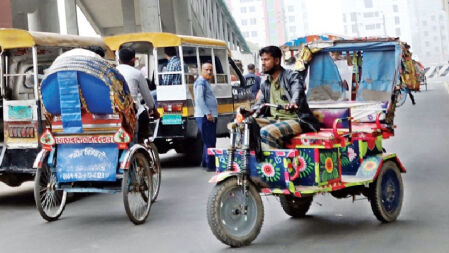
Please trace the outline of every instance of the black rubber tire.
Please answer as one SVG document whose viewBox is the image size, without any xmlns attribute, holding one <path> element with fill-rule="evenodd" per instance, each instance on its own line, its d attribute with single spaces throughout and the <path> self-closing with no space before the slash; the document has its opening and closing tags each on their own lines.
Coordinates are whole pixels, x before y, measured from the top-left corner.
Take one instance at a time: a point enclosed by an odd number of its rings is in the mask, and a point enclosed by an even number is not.
<svg viewBox="0 0 449 253">
<path fill-rule="evenodd" d="M 137 151 L 130 160 L 130 165 L 129 169 L 124 171 L 122 185 L 123 200 L 126 213 L 130 220 L 136 225 L 143 224 L 146 220 L 149 214 L 151 208 L 152 184 L 152 175 L 149 163 L 145 155 Z M 137 217 L 137 214 L 133 213 L 136 211 L 130 204 L 130 202 L 136 203 L 137 201 L 129 201 L 129 195 L 134 194 L 137 196 L 138 200 L 142 199 L 143 203 L 142 207 L 144 208 L 143 213 Z M 134 170 L 138 171 L 137 170 L 138 166 L 142 171 L 140 176 L 141 176 L 140 180 L 135 178 L 136 174 Z M 145 189 L 150 189 L 146 195 L 142 190 L 147 190 Z"/>
<path fill-rule="evenodd" d="M 156 166 L 153 169 L 152 178 L 153 176 L 153 189 L 152 202 L 155 202 L 157 198 L 160 191 L 161 179 L 161 167 L 159 155 L 156 145 L 153 143 L 150 144 L 156 160 L 155 163 Z M 155 181 L 156 179 L 157 183 L 155 185 Z"/>
<path fill-rule="evenodd" d="M 184 149 L 185 153 L 184 153 L 188 163 L 191 165 L 195 166 L 199 166 L 200 165 L 202 161 L 203 149 L 203 142 L 200 134 L 198 132 L 198 134 L 197 138 L 193 138 L 187 139 L 184 142 Z"/>
<path fill-rule="evenodd" d="M 230 178 L 223 182 L 222 182 L 215 186 L 208 199 L 207 210 L 208 223 L 212 231 L 216 238 L 225 244 L 234 247 L 240 247 L 248 245 L 257 237 L 260 232 L 264 218 L 264 210 L 262 201 L 260 196 L 254 185 L 250 182 L 247 183 L 248 189 L 248 196 L 251 198 L 254 208 L 247 208 L 246 212 L 256 212 L 254 220 L 250 215 L 245 215 L 244 221 L 253 222 L 253 225 L 250 224 L 248 232 L 242 235 L 231 234 L 232 230 L 226 229 L 225 218 L 240 215 L 243 213 L 232 213 L 225 214 L 221 213 L 222 207 L 227 205 L 222 202 L 228 193 L 230 197 L 235 197 L 235 193 L 231 193 L 231 190 L 241 190 L 242 186 L 237 185 L 237 178 Z M 236 232 L 239 229 L 235 229 Z M 249 216 L 250 219 L 246 218 Z"/>
<path fill-rule="evenodd" d="M 303 197 L 299 198 L 289 195 L 280 195 L 280 202 L 284 212 L 292 217 L 296 218 L 300 218 L 305 216 L 309 209 L 313 200 L 313 196 L 307 197 Z"/>
<path fill-rule="evenodd" d="M 386 161 L 383 165 L 377 178 L 374 182 L 370 184 L 369 193 L 372 210 L 377 219 L 383 223 L 387 223 L 395 221 L 399 215 L 401 210 L 403 199 L 403 192 L 404 192 L 402 179 L 401 176 L 400 171 L 396 163 L 392 161 Z M 391 198 L 387 199 L 388 198 L 381 193 L 385 193 L 385 191 L 389 191 Z M 391 196 L 391 191 L 396 196 Z M 390 202 L 396 202 L 390 205 Z"/>
<path fill-rule="evenodd" d="M 50 221 L 54 221 L 58 219 L 62 214 L 65 208 L 67 199 L 67 193 L 62 190 L 55 190 L 54 186 L 57 180 L 55 174 L 51 172 L 47 162 L 47 157 L 43 163 L 41 168 L 37 169 L 34 185 L 34 197 L 36 206 L 40 214 L 45 220 Z M 55 208 L 57 208 L 56 212 L 51 213 L 42 205 L 46 205 L 44 202 L 51 205 L 53 203 Z M 52 200 L 49 204 L 48 202 L 48 201 Z"/>
</svg>

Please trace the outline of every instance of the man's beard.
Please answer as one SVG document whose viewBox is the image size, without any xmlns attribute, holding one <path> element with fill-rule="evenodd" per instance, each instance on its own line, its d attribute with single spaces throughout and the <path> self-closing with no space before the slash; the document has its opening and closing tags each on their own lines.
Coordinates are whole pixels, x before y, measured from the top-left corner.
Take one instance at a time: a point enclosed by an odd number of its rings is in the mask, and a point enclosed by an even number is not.
<svg viewBox="0 0 449 253">
<path fill-rule="evenodd" d="M 273 66 L 271 69 L 267 70 L 264 71 L 265 74 L 272 75 L 278 68 L 278 66 Z"/>
</svg>

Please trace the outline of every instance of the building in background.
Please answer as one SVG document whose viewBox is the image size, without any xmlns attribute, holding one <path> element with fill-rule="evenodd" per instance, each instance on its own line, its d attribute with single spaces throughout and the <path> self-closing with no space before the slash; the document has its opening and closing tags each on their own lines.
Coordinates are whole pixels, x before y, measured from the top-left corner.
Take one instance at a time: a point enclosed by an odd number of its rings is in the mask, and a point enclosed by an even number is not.
<svg viewBox="0 0 449 253">
<path fill-rule="evenodd" d="M 287 32 L 287 40 L 292 40 L 309 34 L 309 21 L 308 10 L 306 0 L 284 0 L 284 12 L 286 17 L 285 24 Z"/>
</svg>

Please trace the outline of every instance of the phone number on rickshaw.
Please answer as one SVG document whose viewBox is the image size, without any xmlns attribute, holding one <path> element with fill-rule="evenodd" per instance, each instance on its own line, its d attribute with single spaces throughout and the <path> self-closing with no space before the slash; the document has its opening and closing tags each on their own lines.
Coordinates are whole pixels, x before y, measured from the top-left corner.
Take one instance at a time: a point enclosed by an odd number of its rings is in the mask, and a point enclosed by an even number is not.
<svg viewBox="0 0 449 253">
<path fill-rule="evenodd" d="M 56 144 L 61 144 L 80 143 L 114 143 L 113 138 L 113 136 L 65 136 L 63 137 L 55 137 L 55 140 Z"/>
</svg>

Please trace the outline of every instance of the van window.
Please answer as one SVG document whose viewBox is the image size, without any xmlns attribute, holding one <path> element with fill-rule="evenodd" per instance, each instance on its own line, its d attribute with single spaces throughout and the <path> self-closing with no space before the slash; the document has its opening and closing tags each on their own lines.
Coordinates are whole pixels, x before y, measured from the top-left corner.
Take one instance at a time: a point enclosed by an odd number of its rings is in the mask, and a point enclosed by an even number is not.
<svg viewBox="0 0 449 253">
<path fill-rule="evenodd" d="M 216 73 L 215 72 L 216 79 L 216 83 L 228 83 L 228 73 L 227 54 L 226 49 L 213 49 L 215 63 L 215 67 Z"/>
<path fill-rule="evenodd" d="M 166 61 L 161 61 L 158 67 L 159 73 L 159 85 L 182 85 L 182 73 L 183 75 L 182 65 L 179 52 L 179 47 L 164 47 L 166 48 L 161 48 L 162 50 L 160 57 L 158 51 L 158 56 L 160 60 L 163 55 Z"/>
<path fill-rule="evenodd" d="M 183 52 L 184 72 L 185 79 L 187 84 L 193 84 L 200 74 L 200 70 L 198 67 L 199 58 L 197 58 L 197 54 L 198 48 L 196 47 L 182 47 Z"/>
</svg>

